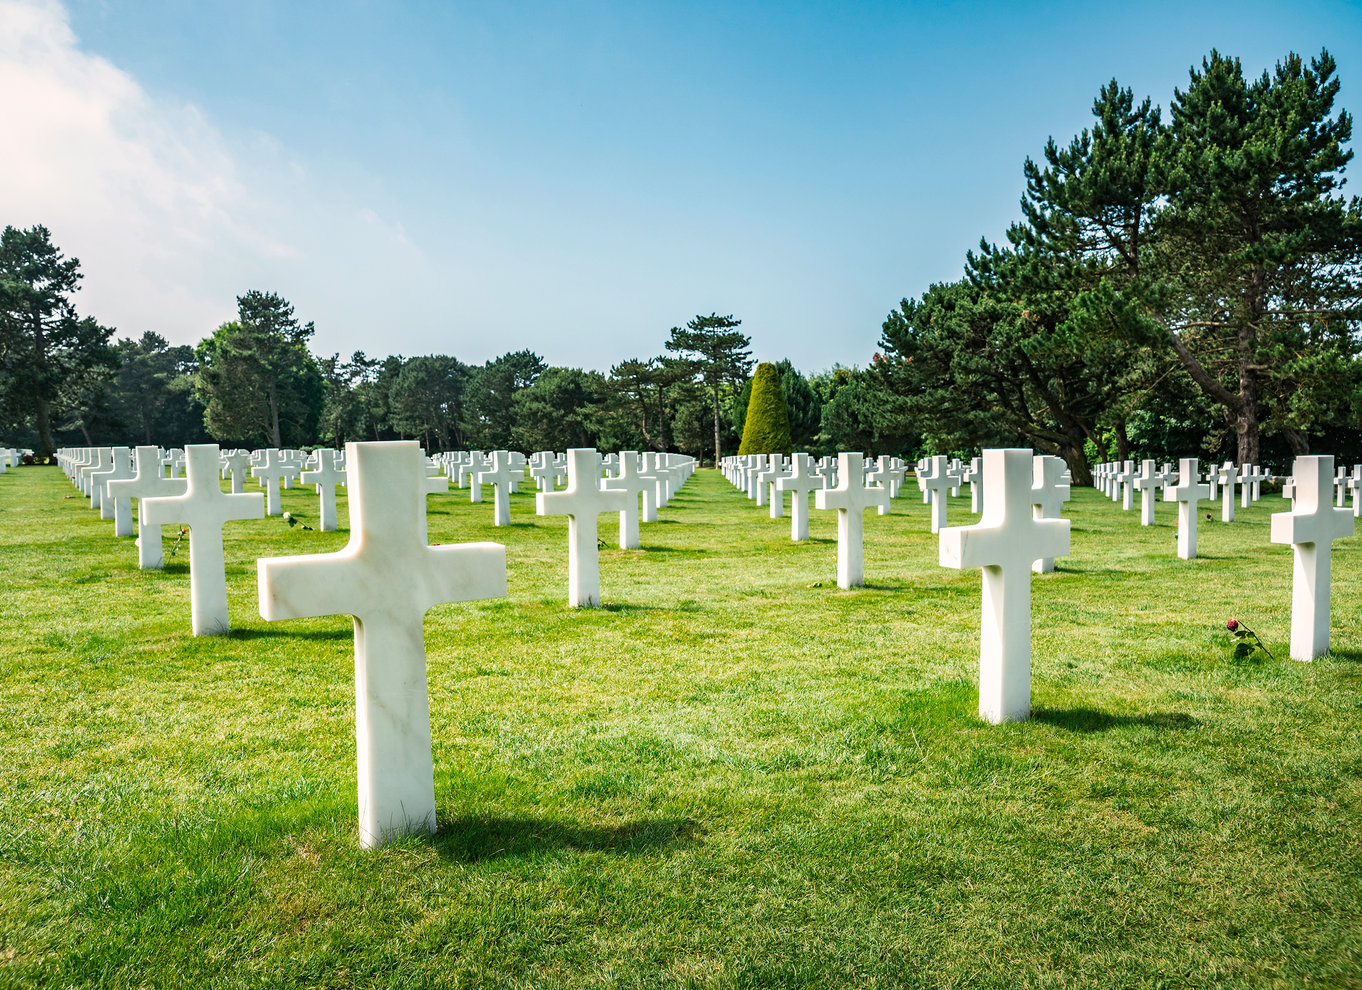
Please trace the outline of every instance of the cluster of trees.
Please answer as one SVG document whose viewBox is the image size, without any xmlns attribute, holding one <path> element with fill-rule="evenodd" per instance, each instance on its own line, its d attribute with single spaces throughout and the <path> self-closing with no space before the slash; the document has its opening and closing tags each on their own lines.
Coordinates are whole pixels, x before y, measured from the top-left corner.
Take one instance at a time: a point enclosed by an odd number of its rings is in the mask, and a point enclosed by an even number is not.
<svg viewBox="0 0 1362 990">
<path fill-rule="evenodd" d="M 963 278 L 902 302 L 882 325 L 881 349 L 870 366 L 803 375 L 787 361 L 776 364 L 793 448 L 821 454 L 850 449 L 914 457 L 925 450 L 966 455 L 983 446 L 1026 445 L 1065 457 L 1078 483 L 1089 480 L 1089 463 L 1139 454 L 1164 458 L 1192 454 L 1279 466 L 1316 444 L 1350 460 L 1362 460 L 1362 201 L 1341 196 L 1352 118 L 1332 108 L 1340 86 L 1327 51 L 1308 63 L 1294 54 L 1256 80 L 1246 80 L 1239 62 L 1213 52 L 1172 100 L 1170 118 L 1113 80 L 1094 100 L 1094 125 L 1063 147 L 1049 140 L 1040 162 L 1026 160 L 1022 221 L 966 257 Z M 46 228 L 6 228 L 0 240 L 0 437 L 50 452 L 59 444 L 219 442 L 245 446 L 338 445 L 353 439 L 419 438 L 428 449 L 628 448 L 689 453 L 703 460 L 736 449 L 748 407 L 752 361 L 740 320 L 710 313 L 671 330 L 661 355 L 620 361 L 608 372 L 552 366 L 525 349 L 473 366 L 448 355 L 317 357 L 308 349 L 314 330 L 278 295 L 252 291 L 238 298 L 238 315 L 194 347 L 172 346 L 155 332 L 111 343 L 112 331 L 74 310 L 80 265 L 56 249 Z"/>
<path fill-rule="evenodd" d="M 7 226 L 0 241 L 0 436 L 49 455 L 60 445 L 217 442 L 238 447 L 340 445 L 349 440 L 419 439 L 428 449 L 563 449 L 576 446 L 686 452 L 703 459 L 735 449 L 743 428 L 752 361 L 740 320 L 711 314 L 671 329 L 662 356 L 621 361 L 608 372 L 548 365 L 530 350 L 513 351 L 477 366 L 447 355 L 318 357 L 308 349 L 316 328 L 299 320 L 287 299 L 255 290 L 238 298 L 238 316 L 192 347 L 172 344 L 150 331 L 138 338 L 113 340 L 113 330 L 75 312 L 73 297 L 81 277 L 78 260 L 64 258 L 42 226 L 22 230 Z M 873 372 L 842 368 L 806 378 L 786 361 L 779 366 L 800 448 L 824 452 L 854 448 L 897 449 L 898 436 L 885 426 L 890 400 Z"/>
<path fill-rule="evenodd" d="M 920 299 L 904 301 L 885 321 L 875 369 L 932 448 L 949 451 L 1020 442 L 1063 457 L 1081 483 L 1092 459 L 1126 458 L 1133 450 L 1282 464 L 1323 441 L 1326 452 L 1357 456 L 1362 393 L 1359 329 L 1362 312 L 1362 202 L 1340 195 L 1352 118 L 1332 111 L 1339 84 L 1328 52 L 1308 63 L 1293 54 L 1256 80 L 1247 80 L 1238 61 L 1213 52 L 1172 97 L 1170 118 L 1113 80 L 1096 96 L 1093 126 L 1061 148 L 1051 139 L 1040 162 L 1025 162 L 1024 220 L 1008 229 L 1005 246 L 982 242 L 957 283 L 933 285 Z"/>
</svg>

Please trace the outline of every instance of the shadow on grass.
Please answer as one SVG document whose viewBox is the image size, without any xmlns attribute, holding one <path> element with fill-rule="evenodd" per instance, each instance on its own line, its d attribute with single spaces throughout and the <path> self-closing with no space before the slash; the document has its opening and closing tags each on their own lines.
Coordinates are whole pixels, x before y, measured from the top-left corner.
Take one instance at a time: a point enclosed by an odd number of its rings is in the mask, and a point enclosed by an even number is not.
<svg viewBox="0 0 1362 990">
<path fill-rule="evenodd" d="M 600 611 L 619 614 L 672 613 L 676 612 L 695 613 L 703 610 L 696 601 L 688 599 L 678 601 L 675 605 L 667 606 L 658 606 L 624 602 L 605 602 L 600 607 Z"/>
<path fill-rule="evenodd" d="M 353 625 L 344 628 L 315 630 L 292 630 L 274 627 L 258 628 L 232 628 L 226 635 L 226 639 L 239 640 L 253 640 L 283 638 L 310 640 L 352 640 L 354 636 Z"/>
<path fill-rule="evenodd" d="M 484 818 L 462 817 L 447 821 L 438 828 L 432 844 L 442 857 L 463 862 L 473 862 L 504 858 L 531 857 L 561 850 L 608 853 L 614 855 L 635 855 L 694 844 L 698 839 L 701 830 L 695 820 L 669 818 L 629 822 L 612 826 L 584 825 L 525 818 Z"/>
<path fill-rule="evenodd" d="M 685 557 L 695 557 L 709 555 L 712 551 L 701 548 L 666 547 L 651 545 L 644 545 L 638 548 L 648 555 L 655 555 Z"/>
<path fill-rule="evenodd" d="M 1184 713 L 1176 712 L 1160 712 L 1137 715 L 1121 715 L 1090 708 L 1048 709 L 1043 708 L 1032 711 L 1031 719 L 1072 732 L 1100 732 L 1118 728 L 1137 726 L 1170 730 L 1186 730 L 1201 725 L 1200 721 Z"/>
<path fill-rule="evenodd" d="M 1362 663 L 1362 650 L 1343 650 L 1331 648 L 1328 654 L 1331 658 L 1347 662 L 1358 663 Z M 1289 655 L 1289 649 L 1285 652 Z"/>
</svg>

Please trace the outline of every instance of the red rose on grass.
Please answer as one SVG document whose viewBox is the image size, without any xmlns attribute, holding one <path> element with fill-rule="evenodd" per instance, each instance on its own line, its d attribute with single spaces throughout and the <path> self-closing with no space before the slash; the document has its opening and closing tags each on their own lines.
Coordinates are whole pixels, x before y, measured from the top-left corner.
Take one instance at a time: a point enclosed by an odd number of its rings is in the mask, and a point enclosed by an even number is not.
<svg viewBox="0 0 1362 990">
<path fill-rule="evenodd" d="M 1234 632 L 1238 627 L 1239 623 L 1235 619 L 1231 619 L 1227 621 L 1226 626 L 1227 630 Z"/>
</svg>

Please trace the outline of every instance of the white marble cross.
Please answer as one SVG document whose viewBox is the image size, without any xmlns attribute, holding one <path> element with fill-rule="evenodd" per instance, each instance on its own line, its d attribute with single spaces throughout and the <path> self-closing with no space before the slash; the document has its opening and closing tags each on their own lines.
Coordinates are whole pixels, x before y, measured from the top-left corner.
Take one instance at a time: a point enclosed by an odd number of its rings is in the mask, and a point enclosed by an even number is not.
<svg viewBox="0 0 1362 990">
<path fill-rule="evenodd" d="M 506 548 L 495 543 L 428 546 L 422 458 L 416 441 L 347 444 L 350 541 L 337 553 L 262 559 L 258 561 L 259 610 L 268 621 L 340 614 L 354 617 L 357 768 L 360 844 L 367 849 L 408 834 L 435 831 L 435 804 L 423 616 L 436 604 L 502 597 L 506 595 Z"/>
<path fill-rule="evenodd" d="M 836 509 L 838 517 L 837 584 L 844 589 L 863 586 L 863 510 L 889 503 L 889 495 L 887 489 L 864 486 L 863 455 L 858 452 L 843 452 L 838 455 L 839 486 L 835 488 L 817 491 L 815 495 L 816 508 L 823 510 Z"/>
<path fill-rule="evenodd" d="M 125 447 L 117 446 L 110 449 L 111 459 L 110 467 L 105 471 L 92 475 L 93 482 L 101 490 L 100 511 L 101 519 L 115 521 L 115 536 L 132 536 L 134 532 L 132 521 L 130 500 L 126 498 L 119 499 L 110 494 L 107 486 L 109 482 L 131 479 L 134 475 L 130 450 Z"/>
<path fill-rule="evenodd" d="M 243 450 L 235 450 L 221 454 L 221 459 L 223 476 L 231 478 L 231 492 L 237 495 L 245 492 L 245 481 L 249 476 L 251 467 L 248 453 Z"/>
<path fill-rule="evenodd" d="M 809 493 L 824 490 L 823 478 L 813 472 L 809 453 L 797 452 L 792 455 L 791 473 L 779 479 L 776 483 L 778 500 L 783 504 L 783 492 L 791 492 L 791 541 L 804 541 L 809 539 Z"/>
<path fill-rule="evenodd" d="M 625 492 L 629 497 L 619 515 L 619 545 L 621 549 L 636 549 L 640 547 L 639 527 L 641 494 L 646 498 L 653 487 L 656 477 L 641 470 L 641 461 L 636 451 L 621 451 L 618 458 L 620 474 L 604 480 L 603 487 L 608 490 Z"/>
<path fill-rule="evenodd" d="M 1033 463 L 1032 511 L 1034 519 L 1059 519 L 1064 503 L 1071 498 L 1071 486 L 1065 479 L 1066 464 L 1062 458 L 1052 455 L 1035 455 Z M 1050 573 L 1055 569 L 1054 556 L 1037 558 L 1032 568 L 1035 573 Z"/>
<path fill-rule="evenodd" d="M 1200 482 L 1198 458 L 1184 458 L 1180 460 L 1179 484 L 1167 490 L 1166 499 L 1177 500 L 1179 513 L 1177 541 L 1177 557 L 1188 560 L 1196 558 L 1198 501 L 1207 497 L 1209 491 L 1208 486 Z"/>
<path fill-rule="evenodd" d="M 962 480 L 969 483 L 971 495 L 971 513 L 976 514 L 982 513 L 983 499 L 982 458 L 974 456 L 971 460 L 969 467 L 962 474 Z"/>
<path fill-rule="evenodd" d="M 494 486 L 494 526 L 506 526 L 510 524 L 509 497 L 513 472 L 509 451 L 498 450 L 491 453 L 489 465 L 476 475 L 478 484 L 489 484 Z"/>
<path fill-rule="evenodd" d="M 1156 469 L 1156 462 L 1152 459 L 1146 459 L 1141 461 L 1141 468 L 1133 483 L 1134 487 L 1141 492 L 1141 526 L 1152 526 L 1154 522 L 1155 493 L 1162 485 L 1162 480 Z"/>
<path fill-rule="evenodd" d="M 947 526 L 947 493 L 956 483 L 956 479 L 949 474 L 948 459 L 945 455 L 935 455 L 930 458 L 930 466 L 926 475 L 921 482 L 929 498 L 931 509 L 930 531 L 935 535 Z"/>
<path fill-rule="evenodd" d="M 1331 507 L 1329 498 L 1333 467 L 1333 456 L 1302 456 L 1295 459 L 1293 469 L 1294 495 L 1292 512 L 1271 514 L 1270 542 L 1292 545 L 1294 552 L 1291 639 L 1291 655 L 1294 659 L 1308 661 L 1328 652 L 1330 633 L 1330 597 L 1332 541 L 1354 534 L 1354 517 L 1348 509 Z"/>
<path fill-rule="evenodd" d="M 1032 512 L 1034 478 L 1033 453 L 1026 449 L 995 449 L 983 451 L 984 483 L 987 487 L 982 520 L 973 526 L 946 528 L 940 535 L 939 564 L 956 569 L 983 568 L 980 655 L 979 716 L 990 723 L 1027 719 L 1030 714 L 1031 568 L 1034 561 L 1070 553 L 1070 522 L 1063 519 L 1035 519 Z"/>
<path fill-rule="evenodd" d="M 148 526 L 180 524 L 189 526 L 192 630 L 194 635 L 219 635 L 229 632 L 228 608 L 222 528 L 227 521 L 264 518 L 263 496 L 259 493 L 227 494 L 221 491 L 219 449 L 216 444 L 199 444 L 185 447 L 187 487 L 184 495 L 147 498 L 140 502 L 141 521 Z"/>
<path fill-rule="evenodd" d="M 1235 485 L 1238 479 L 1238 471 L 1233 461 L 1226 461 L 1217 472 L 1218 479 L 1222 487 L 1222 522 L 1233 522 L 1235 517 L 1234 496 Z"/>
<path fill-rule="evenodd" d="M 80 467 L 80 475 L 82 479 L 82 490 L 90 497 L 90 509 L 99 509 L 101 504 L 102 491 L 99 486 L 94 483 L 94 476 L 110 469 L 112 465 L 112 449 L 108 447 L 98 447 L 95 452 L 95 458 L 90 464 Z"/>
<path fill-rule="evenodd" d="M 759 489 L 765 492 L 769 506 L 769 517 L 773 519 L 783 518 L 784 499 L 778 486 L 780 480 L 789 476 L 790 470 L 786 465 L 782 454 L 770 454 L 768 466 L 757 473 Z"/>
<path fill-rule="evenodd" d="M 1133 483 L 1135 476 L 1133 460 L 1126 460 L 1118 465 L 1118 469 L 1114 474 L 1114 481 L 1118 486 L 1121 494 L 1122 506 L 1123 511 L 1130 511 L 1133 507 Z"/>
<path fill-rule="evenodd" d="M 293 481 L 299 478 L 308 458 L 303 451 L 296 449 L 283 449 L 278 452 L 279 462 L 291 470 L 282 476 L 282 485 L 285 490 L 291 490 L 293 486 Z"/>
<path fill-rule="evenodd" d="M 630 503 L 637 504 L 634 494 L 622 490 L 602 489 L 599 484 L 599 455 L 594 448 L 574 448 L 569 450 L 567 459 L 568 479 L 567 487 L 561 492 L 539 492 L 536 497 L 537 515 L 568 514 L 568 572 L 569 580 L 568 603 L 570 607 L 600 607 L 600 592 L 598 538 L 598 515 L 605 512 L 624 512 Z"/>
<path fill-rule="evenodd" d="M 1362 464 L 1353 466 L 1352 473 L 1348 483 L 1348 487 L 1351 494 L 1352 508 L 1354 517 L 1362 516 Z"/>
<path fill-rule="evenodd" d="M 319 531 L 336 531 L 338 527 L 336 495 L 336 485 L 346 485 L 347 472 L 339 465 L 339 452 L 333 449 L 320 448 L 314 452 L 315 464 L 311 470 L 304 471 L 301 476 L 301 483 L 315 485 L 320 499 L 319 514 Z"/>
<path fill-rule="evenodd" d="M 187 480 L 183 478 L 167 478 L 163 476 L 160 456 L 157 446 L 143 445 L 135 449 L 135 474 L 130 479 L 111 481 L 108 486 L 110 495 L 119 499 L 138 499 L 138 529 L 137 533 L 138 561 L 140 569 L 158 569 L 163 567 L 163 549 L 160 525 L 149 525 L 141 518 L 144 501 L 152 498 L 182 495 L 186 491 Z"/>
<path fill-rule="evenodd" d="M 282 480 L 291 477 L 295 469 L 282 456 L 284 452 L 273 448 L 265 450 L 261 465 L 252 468 L 252 476 L 260 480 L 261 486 L 266 489 L 266 515 L 273 516 L 282 514 L 280 490 Z"/>
</svg>

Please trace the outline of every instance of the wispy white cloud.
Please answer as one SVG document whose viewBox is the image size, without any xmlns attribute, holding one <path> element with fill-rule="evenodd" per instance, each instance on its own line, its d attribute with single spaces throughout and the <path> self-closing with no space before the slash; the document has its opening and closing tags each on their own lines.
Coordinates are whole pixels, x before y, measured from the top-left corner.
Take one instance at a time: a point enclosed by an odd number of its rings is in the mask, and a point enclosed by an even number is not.
<svg viewBox="0 0 1362 990">
<path fill-rule="evenodd" d="M 0 156 L 0 224 L 48 226 L 58 247 L 81 260 L 85 277 L 78 308 L 129 336 L 154 328 L 176 342 L 194 342 L 232 314 L 235 295 L 252 288 L 315 293 L 327 281 L 316 274 L 339 258 L 360 266 L 365 244 L 380 242 L 384 251 L 401 250 L 408 266 L 417 253 L 401 224 L 371 209 L 336 199 L 338 193 L 271 135 L 226 136 L 197 106 L 150 93 L 126 71 L 81 47 L 64 8 L 53 0 L 0 0 L 0 130 L 7 146 Z M 293 299 L 304 319 L 317 317 L 321 300 Z M 344 312 L 344 299 L 327 300 Z"/>
</svg>

